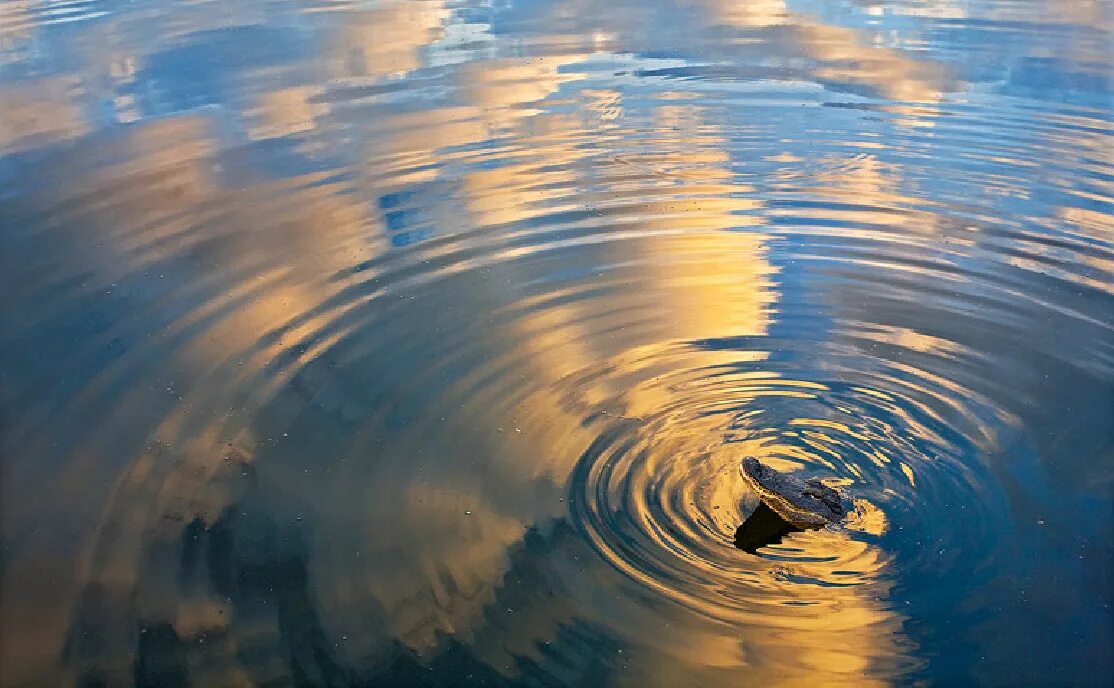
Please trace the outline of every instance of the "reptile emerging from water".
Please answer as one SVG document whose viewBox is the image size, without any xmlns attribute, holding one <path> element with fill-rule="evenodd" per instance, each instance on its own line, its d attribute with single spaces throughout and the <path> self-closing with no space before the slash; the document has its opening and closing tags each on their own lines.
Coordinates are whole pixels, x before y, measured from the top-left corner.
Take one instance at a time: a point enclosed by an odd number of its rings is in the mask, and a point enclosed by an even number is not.
<svg viewBox="0 0 1114 688">
<path fill-rule="evenodd" d="M 763 501 L 759 506 L 735 532 L 735 545 L 753 554 L 760 547 L 779 542 L 783 536 L 791 532 L 819 528 L 838 521 L 844 517 L 848 511 L 839 492 L 815 478 L 806 481 L 779 472 L 763 464 L 753 457 L 745 457 L 740 464 L 740 474 Z"/>
</svg>

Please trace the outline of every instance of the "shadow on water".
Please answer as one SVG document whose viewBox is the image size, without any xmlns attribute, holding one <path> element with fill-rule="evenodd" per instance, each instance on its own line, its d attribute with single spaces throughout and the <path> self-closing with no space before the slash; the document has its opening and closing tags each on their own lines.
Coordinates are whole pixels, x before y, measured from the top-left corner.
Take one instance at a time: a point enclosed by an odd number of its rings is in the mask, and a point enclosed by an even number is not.
<svg viewBox="0 0 1114 688">
<path fill-rule="evenodd" d="M 783 537 L 793 532 L 801 532 L 801 529 L 789 524 L 763 502 L 758 506 L 736 530 L 734 536 L 734 543 L 736 547 L 750 554 L 755 554 L 757 550 L 770 545 L 780 543 Z"/>
</svg>

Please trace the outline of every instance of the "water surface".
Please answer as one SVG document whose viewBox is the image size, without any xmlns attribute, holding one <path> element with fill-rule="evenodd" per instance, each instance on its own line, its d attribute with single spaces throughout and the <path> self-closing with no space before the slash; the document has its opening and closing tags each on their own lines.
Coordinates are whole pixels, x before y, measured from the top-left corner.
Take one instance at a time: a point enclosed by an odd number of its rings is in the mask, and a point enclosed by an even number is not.
<svg viewBox="0 0 1114 688">
<path fill-rule="evenodd" d="M 0 450 L 3 456 L 0 685 L 441 686 L 1103 685 L 1114 675 L 1114 56 L 1112 4 L 1085 0 L 684 1 L 388 0 L 0 0 Z M 802 477 L 824 477 L 859 501 L 843 527 L 794 534 L 751 555 L 732 546 L 735 529 L 756 505 L 736 469 L 745 454 Z"/>
</svg>

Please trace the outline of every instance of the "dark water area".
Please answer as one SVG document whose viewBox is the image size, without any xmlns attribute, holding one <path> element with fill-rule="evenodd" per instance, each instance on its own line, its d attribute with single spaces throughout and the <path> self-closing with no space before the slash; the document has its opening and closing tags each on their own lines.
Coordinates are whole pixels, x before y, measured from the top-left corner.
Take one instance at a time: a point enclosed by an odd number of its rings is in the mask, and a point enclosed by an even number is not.
<svg viewBox="0 0 1114 688">
<path fill-rule="evenodd" d="M 0 0 L 0 652 L 0 686 L 532 686 L 1111 685 L 1114 675 L 1114 3 L 1098 0 L 595 1 L 344 0 Z M 738 549 L 735 531 L 760 503 L 738 473 L 741 457 L 840 488 L 856 505 L 844 523 Z"/>
</svg>

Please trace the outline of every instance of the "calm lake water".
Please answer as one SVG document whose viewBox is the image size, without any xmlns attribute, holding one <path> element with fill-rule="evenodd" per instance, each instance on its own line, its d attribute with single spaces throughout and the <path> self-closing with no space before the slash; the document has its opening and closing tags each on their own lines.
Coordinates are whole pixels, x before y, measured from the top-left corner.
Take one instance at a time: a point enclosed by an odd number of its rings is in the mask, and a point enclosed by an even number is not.
<svg viewBox="0 0 1114 688">
<path fill-rule="evenodd" d="M 1114 668 L 1114 4 L 1105 0 L 578 0 L 562 3 L 533 0 L 0 0 L 0 449 L 3 455 L 0 681 L 3 686 L 433 686 L 1110 685 Z M 793 534 L 752 554 L 733 547 L 734 530 L 758 504 L 737 471 L 743 455 L 804 478 L 821 477 L 857 502 L 842 526 Z"/>
</svg>

